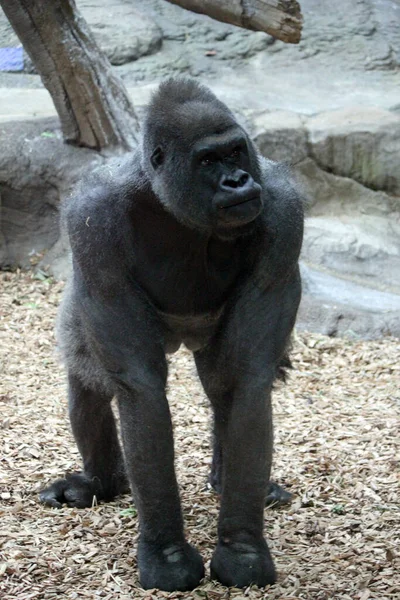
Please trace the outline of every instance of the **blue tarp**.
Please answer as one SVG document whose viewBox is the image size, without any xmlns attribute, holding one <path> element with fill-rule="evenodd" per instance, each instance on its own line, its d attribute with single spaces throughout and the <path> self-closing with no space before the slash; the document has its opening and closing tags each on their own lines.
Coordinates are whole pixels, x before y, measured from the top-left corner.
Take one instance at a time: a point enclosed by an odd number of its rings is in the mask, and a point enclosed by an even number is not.
<svg viewBox="0 0 400 600">
<path fill-rule="evenodd" d="M 0 71 L 6 71 L 10 72 L 15 71 L 22 71 L 24 68 L 24 63 L 23 50 L 22 46 L 18 47 L 0 48 Z"/>
</svg>

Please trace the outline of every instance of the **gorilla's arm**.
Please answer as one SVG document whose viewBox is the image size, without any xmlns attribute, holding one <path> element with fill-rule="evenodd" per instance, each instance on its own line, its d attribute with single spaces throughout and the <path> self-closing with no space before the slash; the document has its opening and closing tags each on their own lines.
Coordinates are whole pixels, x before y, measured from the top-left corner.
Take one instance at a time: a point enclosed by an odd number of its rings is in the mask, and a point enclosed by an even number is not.
<svg viewBox="0 0 400 600">
<path fill-rule="evenodd" d="M 280 360 L 284 356 L 295 319 L 300 296 L 300 282 L 297 268 L 285 282 L 275 286 L 270 290 L 262 290 L 250 280 L 241 291 L 240 297 L 227 314 L 225 322 L 214 345 L 197 353 L 195 357 L 200 377 L 214 407 L 215 421 L 215 434 L 221 449 L 221 463 L 222 497 L 218 532 L 219 542 L 211 564 L 211 575 L 226 585 L 244 586 L 248 576 L 248 568 L 252 565 L 254 577 L 261 586 L 275 581 L 275 571 L 265 540 L 259 535 L 263 528 L 263 511 L 271 469 L 273 442 L 271 391 Z"/>
<path fill-rule="evenodd" d="M 120 282 L 126 284 L 130 267 L 129 260 L 133 253 L 131 227 L 129 215 L 136 203 L 149 194 L 149 183 L 140 166 L 140 152 L 136 151 L 123 157 L 112 159 L 107 165 L 97 168 L 81 181 L 73 196 L 66 201 L 62 209 L 62 221 L 68 233 L 73 257 L 74 275 L 79 274 L 89 293 L 95 292 L 100 296 L 111 296 L 119 287 Z"/>
<path fill-rule="evenodd" d="M 259 157 L 260 163 L 262 169 L 263 187 L 266 198 L 263 216 L 265 232 L 264 247 L 259 249 L 260 262 L 251 277 L 255 283 L 265 290 L 284 281 L 293 271 L 297 267 L 303 236 L 304 200 L 292 178 L 289 168 L 283 164 Z"/>
<path fill-rule="evenodd" d="M 222 493 L 219 527 L 219 542 L 211 564 L 211 574 L 226 585 L 246 585 L 247 569 L 252 564 L 254 578 L 262 585 L 273 582 L 275 578 L 274 567 L 264 539 L 259 537 L 263 527 L 263 508 L 271 470 L 273 442 L 271 391 L 279 366 L 286 353 L 300 300 L 301 290 L 298 262 L 302 233 L 302 201 L 283 169 L 269 163 L 264 173 L 267 191 L 265 252 L 261 254 L 257 267 L 233 296 L 227 308 L 224 321 L 217 338 L 211 346 L 195 354 L 196 362 L 201 380 L 214 406 L 216 443 L 220 448 L 220 473 Z"/>
</svg>

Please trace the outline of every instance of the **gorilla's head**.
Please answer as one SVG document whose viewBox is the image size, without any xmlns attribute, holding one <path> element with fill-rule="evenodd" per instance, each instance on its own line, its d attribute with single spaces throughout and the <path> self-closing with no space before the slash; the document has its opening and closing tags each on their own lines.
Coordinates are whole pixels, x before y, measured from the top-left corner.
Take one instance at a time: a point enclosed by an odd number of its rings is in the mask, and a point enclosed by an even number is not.
<svg viewBox="0 0 400 600">
<path fill-rule="evenodd" d="M 261 177 L 256 151 L 246 132 L 239 126 L 230 110 L 208 89 L 189 79 L 169 79 L 160 85 L 148 108 L 143 131 L 143 146 L 144 168 L 150 179 L 153 190 L 166 209 L 182 223 L 207 234 L 212 233 L 229 238 L 246 232 L 262 210 Z"/>
</svg>

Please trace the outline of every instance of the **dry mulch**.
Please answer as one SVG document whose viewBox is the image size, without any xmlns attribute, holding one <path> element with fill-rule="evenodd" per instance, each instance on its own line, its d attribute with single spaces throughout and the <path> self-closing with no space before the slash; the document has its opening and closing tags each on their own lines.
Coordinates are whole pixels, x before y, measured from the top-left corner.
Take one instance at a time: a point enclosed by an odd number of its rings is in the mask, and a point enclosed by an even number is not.
<svg viewBox="0 0 400 600">
<path fill-rule="evenodd" d="M 0 597 L 8 600 L 89 598 L 93 599 L 174 598 L 221 600 L 229 598 L 310 599 L 400 599 L 400 449 L 399 426 L 400 390 L 400 340 L 390 338 L 374 342 L 353 342 L 308 334 L 296 335 L 293 353 L 294 369 L 286 386 L 278 386 L 274 394 L 276 445 L 274 476 L 296 495 L 291 507 L 265 510 L 265 531 L 279 571 L 279 582 L 268 589 L 229 590 L 208 580 L 194 592 L 184 594 L 142 590 L 138 584 L 135 553 L 137 519 L 128 496 L 87 510 L 52 510 L 38 504 L 37 492 L 47 483 L 67 471 L 80 468 L 80 460 L 70 432 L 67 418 L 65 378 L 54 351 L 53 323 L 63 286 L 39 273 L 35 276 L 24 273 L 0 273 L 0 360 L 3 372 L 0 383 Z M 199 547 L 208 566 L 215 539 L 219 500 L 205 483 L 210 463 L 210 411 L 196 376 L 190 353 L 183 349 L 171 358 L 169 395 L 174 422 L 177 456 L 176 460 L 188 538 Z"/>
</svg>

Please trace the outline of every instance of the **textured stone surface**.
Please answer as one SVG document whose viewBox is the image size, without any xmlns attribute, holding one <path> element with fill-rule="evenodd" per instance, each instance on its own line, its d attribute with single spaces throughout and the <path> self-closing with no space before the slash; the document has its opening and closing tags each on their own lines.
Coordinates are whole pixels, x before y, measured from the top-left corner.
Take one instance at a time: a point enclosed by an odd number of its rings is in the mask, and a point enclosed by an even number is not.
<svg viewBox="0 0 400 600">
<path fill-rule="evenodd" d="M 339 217 L 316 217 L 307 219 L 303 255 L 310 263 L 322 265 L 331 271 L 341 275 L 350 275 L 355 279 L 359 279 L 367 285 L 379 287 L 400 293 L 400 221 L 395 214 L 392 222 L 389 218 L 372 215 L 365 215 L 361 217 L 350 217 L 345 214 Z"/>
<path fill-rule="evenodd" d="M 59 204 L 71 188 L 87 169 L 103 160 L 100 156 L 88 150 L 76 148 L 63 144 L 57 119 L 31 122 L 20 122 L 0 125 L 0 216 L 1 266 L 6 267 L 26 266 L 35 262 L 56 243 L 60 236 L 59 225 Z"/>
<path fill-rule="evenodd" d="M 254 116 L 252 132 L 254 140 L 260 150 L 265 156 L 277 161 L 287 161 L 296 163 L 306 158 L 308 154 L 307 132 L 303 124 L 303 120 L 301 115 L 287 111 L 273 111 Z"/>
<path fill-rule="evenodd" d="M 127 3 L 122 0 L 113 0 L 105 2 L 97 0 L 82 0 L 77 3 L 80 12 L 89 25 L 99 46 L 106 53 L 112 65 L 120 65 L 134 61 L 141 57 L 158 52 L 162 45 L 162 32 L 155 22 L 144 13 L 134 8 L 131 3 Z M 13 47 L 20 46 L 20 41 L 0 8 L 0 47 Z M 34 73 L 35 69 L 29 58 L 26 55 L 25 64 L 25 72 Z"/>
<path fill-rule="evenodd" d="M 260 73 L 295 71 L 304 68 L 319 71 L 321 82 L 326 76 L 326 69 L 339 71 L 393 71 L 400 65 L 400 3 L 396 0 L 360 0 L 353 2 L 337 0 L 334 11 L 330 0 L 302 0 L 301 5 L 304 18 L 303 36 L 299 45 L 287 45 L 259 32 L 255 33 L 214 21 L 203 15 L 197 15 L 161 0 L 77 0 L 77 6 L 92 27 L 99 42 L 114 64 L 123 65 L 122 72 L 126 79 L 149 79 L 175 73 L 187 73 L 195 76 L 202 75 L 219 74 L 228 67 L 234 75 L 238 68 L 252 66 Z M 0 45 L 12 45 L 18 43 L 0 10 Z M 158 53 L 163 39 L 163 51 Z"/>
<path fill-rule="evenodd" d="M 400 2 L 388 0 L 338 0 L 333 11 L 330 0 L 301 0 L 305 32 L 299 46 L 286 45 L 266 35 L 243 30 L 188 12 L 163 0 L 77 0 L 77 4 L 103 48 L 126 83 L 139 115 L 158 79 L 175 74 L 199 75 L 239 117 L 267 157 L 295 164 L 298 180 L 308 200 L 308 214 L 302 258 L 305 290 L 298 326 L 328 333 L 373 337 L 398 332 L 400 319 L 396 303 L 400 293 L 400 172 L 400 69 Z M 105 160 L 96 154 L 62 145 L 56 120 L 19 123 L 26 118 L 36 119 L 56 114 L 49 97 L 42 84 L 38 75 L 0 73 L 0 123 L 14 119 L 14 125 L 0 125 L 0 265 L 27 264 L 44 252 L 43 267 L 50 263 L 54 273 L 64 276 L 69 269 L 66 242 L 59 237 L 58 204 L 78 177 L 94 162 Z M 19 44 L 0 11 L 0 46 Z"/>
<path fill-rule="evenodd" d="M 389 335 L 400 337 L 400 295 L 374 290 L 348 280 L 339 278 L 319 270 L 314 269 L 303 263 L 301 267 L 303 286 L 303 295 L 297 322 L 298 329 L 323 333 L 332 336 L 344 335 L 350 337 L 357 338 L 374 339 Z"/>
<path fill-rule="evenodd" d="M 349 277 L 365 285 L 400 293 L 400 198 L 368 189 L 351 179 L 339 177 L 322 171 L 312 160 L 308 159 L 296 166 L 297 178 L 309 202 L 307 211 L 306 230 L 302 254 L 304 260 L 313 265 L 320 265 L 331 272 L 343 277 Z"/>
<path fill-rule="evenodd" d="M 323 332 L 329 335 L 346 335 L 354 337 L 374 338 L 386 335 L 400 335 L 400 198 L 367 188 L 352 179 L 340 177 L 324 172 L 309 158 L 297 165 L 297 178 L 309 200 L 302 253 L 303 298 L 298 322 L 300 328 Z"/>
<path fill-rule="evenodd" d="M 400 114 L 374 107 L 367 107 L 353 106 L 341 110 L 320 114 L 308 120 L 306 126 L 309 133 L 310 154 L 318 163 L 323 168 L 342 176 L 351 177 L 369 187 L 386 190 L 394 194 L 400 195 L 400 171 L 399 166 L 400 144 Z"/>
<path fill-rule="evenodd" d="M 365 214 L 371 214 L 382 216 L 398 212 L 400 208 L 400 201 L 399 197 L 380 191 L 371 190 L 353 179 L 334 175 L 323 170 L 312 159 L 308 158 L 296 165 L 295 171 L 297 179 L 300 183 L 304 193 L 308 200 L 309 214 L 313 216 L 339 216 L 343 214 L 350 214 L 356 217 Z"/>
<path fill-rule="evenodd" d="M 84 0 L 78 3 L 79 10 L 90 26 L 97 42 L 101 48 L 106 53 L 112 65 L 120 65 L 134 61 L 141 57 L 158 52 L 162 44 L 162 31 L 151 18 L 147 17 L 144 13 L 134 9 L 131 3 L 122 2 L 118 0 L 109 1 L 104 4 L 95 0 Z"/>
<path fill-rule="evenodd" d="M 345 0 L 336 0 L 333 10 L 331 0 L 302 0 L 301 4 L 304 21 L 302 40 L 297 47 L 286 45 L 278 41 L 273 44 L 274 54 L 269 64 L 286 67 L 290 61 L 301 61 L 319 69 L 323 66 L 327 68 L 335 68 L 340 64 L 347 70 L 394 70 L 399 64 L 400 31 L 397 25 L 400 19 L 400 6 L 397 0 L 359 0 L 352 2 Z M 330 77 L 332 72 L 326 72 L 325 76 Z"/>
</svg>

